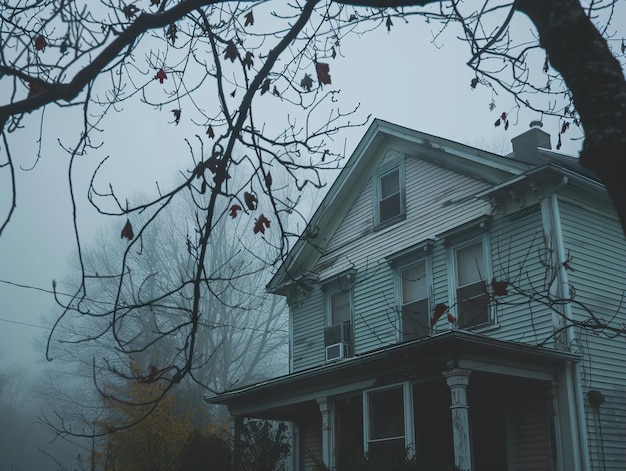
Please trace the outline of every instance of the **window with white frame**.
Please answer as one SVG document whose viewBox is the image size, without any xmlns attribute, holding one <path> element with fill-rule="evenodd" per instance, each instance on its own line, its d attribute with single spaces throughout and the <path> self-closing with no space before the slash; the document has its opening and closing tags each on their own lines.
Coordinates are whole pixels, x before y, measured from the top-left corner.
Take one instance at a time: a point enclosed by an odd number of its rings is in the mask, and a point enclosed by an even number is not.
<svg viewBox="0 0 626 471">
<path fill-rule="evenodd" d="M 365 408 L 366 432 L 365 441 L 367 455 L 375 457 L 388 456 L 390 455 L 404 457 L 406 452 L 405 429 L 404 390 L 402 385 L 365 392 Z"/>
<path fill-rule="evenodd" d="M 353 356 L 352 329 L 352 289 L 346 290 L 339 290 L 328 293 L 328 315 L 327 326 L 324 331 L 324 339 L 326 362 L 332 362 Z"/>
<path fill-rule="evenodd" d="M 330 325 L 334 325 L 351 321 L 352 316 L 351 313 L 351 290 L 340 290 L 330 294 Z"/>
<path fill-rule="evenodd" d="M 375 226 L 385 226 L 396 222 L 404 218 L 405 212 L 404 194 L 405 188 L 405 181 L 404 159 L 398 159 L 383 166 L 378 169 L 375 175 L 374 182 L 375 204 Z"/>
<path fill-rule="evenodd" d="M 491 319 L 489 305 L 489 298 L 485 290 L 485 282 L 488 278 L 488 267 L 484 241 L 480 238 L 453 248 L 453 260 L 455 269 L 456 283 L 455 302 L 458 326 L 462 328 L 470 328 L 489 324 Z"/>
<path fill-rule="evenodd" d="M 426 260 L 422 260 L 399 270 L 400 280 L 401 302 L 401 312 L 400 321 L 401 341 L 406 341 L 424 337 L 429 335 L 430 331 L 430 324 L 429 285 L 427 266 Z"/>
</svg>

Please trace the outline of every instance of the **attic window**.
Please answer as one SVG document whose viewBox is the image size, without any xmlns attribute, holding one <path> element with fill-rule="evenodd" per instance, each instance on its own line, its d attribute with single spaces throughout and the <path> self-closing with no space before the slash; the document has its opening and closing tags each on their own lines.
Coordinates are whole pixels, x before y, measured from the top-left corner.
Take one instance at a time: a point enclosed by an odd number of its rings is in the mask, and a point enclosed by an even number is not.
<svg viewBox="0 0 626 471">
<path fill-rule="evenodd" d="M 378 227 L 384 227 L 404 219 L 405 212 L 404 197 L 405 182 L 404 181 L 404 160 L 398 159 L 390 163 L 379 168 L 374 178 L 375 186 L 375 225 Z"/>
</svg>

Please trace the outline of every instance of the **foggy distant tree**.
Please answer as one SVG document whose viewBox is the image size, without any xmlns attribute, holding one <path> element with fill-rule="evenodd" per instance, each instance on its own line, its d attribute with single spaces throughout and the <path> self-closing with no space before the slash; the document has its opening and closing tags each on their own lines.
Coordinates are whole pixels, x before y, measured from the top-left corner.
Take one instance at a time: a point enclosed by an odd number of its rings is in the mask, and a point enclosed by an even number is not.
<svg viewBox="0 0 626 471">
<path fill-rule="evenodd" d="M 0 370 L 0 470 L 22 471 L 36 469 L 58 469 L 56 462 L 64 462 L 70 456 L 76 452 L 77 447 L 63 440 L 54 441 L 54 435 L 50 435 L 44 427 L 37 423 L 37 412 L 42 405 L 34 391 L 37 383 L 31 372 L 14 367 Z"/>
<path fill-rule="evenodd" d="M 613 51 L 606 38 L 616 38 L 612 26 L 616 0 L 597 0 L 584 7 L 576 0 L 531 0 L 470 2 L 422 0 L 307 1 L 300 3 L 142 0 L 130 3 L 104 1 L 82 4 L 69 0 L 0 1 L 0 85 L 1 173 L 9 183 L 8 206 L 0 224 L 0 236 L 18 206 L 18 195 L 30 189 L 16 187 L 16 172 L 23 166 L 13 150 L 18 140 L 39 133 L 41 139 L 50 123 L 74 107 L 82 118 L 73 143 L 60 142 L 70 155 L 68 173 L 81 282 L 59 319 L 58 327 L 73 315 L 80 316 L 87 331 L 62 341 L 81 343 L 110 341 L 119 356 L 94 365 L 94 376 L 112 374 L 129 381 L 163 383 L 163 395 L 186 377 L 202 383 L 197 374 L 208 354 L 201 349 L 203 327 L 214 322 L 212 309 L 204 310 L 206 292 L 228 307 L 229 283 L 243 274 L 210 269 L 211 250 L 226 242 L 215 228 L 224 221 L 237 221 L 238 234 L 227 233 L 230 250 L 249 256 L 252 272 L 279 264 L 298 236 L 296 220 L 302 191 L 323 187 L 321 170 L 338 168 L 342 156 L 327 145 L 330 139 L 343 129 L 363 123 L 353 116 L 355 110 L 341 110 L 331 64 L 346 37 L 385 27 L 392 35 L 395 22 L 421 16 L 441 29 L 460 24 L 471 53 L 467 64 L 477 72 L 467 89 L 487 87 L 495 92 L 505 91 L 512 106 L 502 107 L 495 125 L 508 127 L 509 110 L 524 106 L 560 118 L 559 140 L 571 125 L 585 131 L 581 163 L 598 174 L 608 188 L 626 232 L 626 194 L 623 163 L 626 140 L 626 83 L 617 55 L 624 56 L 624 41 Z M 77 212 L 81 190 L 74 171 L 78 158 L 97 153 L 103 139 L 117 139 L 103 131 L 122 121 L 128 134 L 119 138 L 125 148 L 135 141 L 139 153 L 149 113 L 166 112 L 170 122 L 157 132 L 174 131 L 181 121 L 196 127 L 198 136 L 190 136 L 180 149 L 190 157 L 181 171 L 182 183 L 157 186 L 153 194 L 135 205 L 130 204 L 128 194 L 103 181 L 102 175 L 109 163 L 105 157 L 88 184 L 88 201 L 102 214 L 117 218 L 119 233 L 127 245 L 120 252 L 116 272 L 93 272 L 86 264 Z M 166 208 L 184 197 L 195 201 L 195 216 L 179 234 L 186 248 L 186 270 L 175 283 L 151 289 L 160 280 L 154 272 L 136 272 L 135 257 L 150 251 L 148 233 L 164 216 Z M 103 310 L 92 310 L 92 280 L 106 277 L 111 282 L 110 305 Z M 152 352 L 158 339 L 176 337 L 173 355 L 157 364 Z M 512 26 L 521 13 L 529 18 L 536 31 L 524 36 Z M 130 367 L 127 358 L 140 353 L 150 359 L 148 369 L 137 372 Z M 412 45 L 398 44 L 399 60 L 410 60 Z M 248 248 L 249 235 L 266 246 L 264 251 Z M 60 341 L 56 326 L 49 338 Z M 173 303 L 171 299 L 185 299 L 187 304 Z M 44 158 L 41 148 L 35 159 Z"/>
<path fill-rule="evenodd" d="M 151 385 L 159 383 L 158 378 L 179 363 L 187 340 L 184 325 L 193 308 L 193 292 L 179 283 L 191 276 L 195 258 L 189 250 L 186 232 L 193 229 L 192 221 L 197 217 L 195 202 L 182 200 L 165 208 L 158 224 L 152 224 L 144 233 L 141 249 L 128 252 L 125 265 L 128 275 L 120 282 L 119 263 L 127 245 L 106 228 L 99 232 L 93 247 L 83 252 L 83 268 L 95 275 L 82 281 L 89 296 L 81 299 L 80 307 L 65 302 L 62 294 L 57 295 L 59 302 L 66 311 L 56 327 L 49 353 L 55 359 L 50 380 L 42 389 L 52 410 L 64 420 L 64 428 L 91 427 L 116 398 L 125 403 L 130 399 L 117 396 L 116 391 L 132 390 L 133 385 L 118 384 L 120 379 Z M 208 391 L 216 392 L 266 379 L 271 375 L 286 374 L 288 335 L 286 306 L 283 299 L 269 294 L 264 289 L 267 279 L 264 261 L 253 258 L 267 250 L 265 243 L 238 229 L 241 220 L 221 220 L 214 228 L 214 237 L 222 243 L 209 245 L 204 269 L 211 275 L 211 285 L 201 285 L 199 311 L 204 314 L 196 335 L 195 360 L 188 376 L 180 381 L 181 394 L 177 395 L 181 407 L 207 409 L 203 399 Z M 108 333 L 110 310 L 117 296 L 119 306 L 124 306 L 124 325 L 114 336 Z M 222 420 L 224 416 L 218 413 L 211 420 Z M 243 236 L 246 250 L 239 250 Z M 48 413 L 45 418 L 49 423 L 53 417 Z M 126 374 L 132 362 L 131 375 Z M 68 378 L 59 381 L 60 375 Z"/>
</svg>

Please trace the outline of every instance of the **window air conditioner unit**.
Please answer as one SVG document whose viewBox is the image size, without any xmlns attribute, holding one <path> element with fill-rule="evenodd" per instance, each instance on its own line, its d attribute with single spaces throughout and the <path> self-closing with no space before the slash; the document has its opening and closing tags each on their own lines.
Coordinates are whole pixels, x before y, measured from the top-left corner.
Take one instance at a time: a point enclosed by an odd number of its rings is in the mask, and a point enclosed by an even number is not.
<svg viewBox="0 0 626 471">
<path fill-rule="evenodd" d="M 350 357 L 351 355 L 352 345 L 346 342 L 343 342 L 327 346 L 326 347 L 326 362 L 330 362 Z"/>
<path fill-rule="evenodd" d="M 351 327 L 351 322 L 344 322 L 342 323 L 327 327 L 324 332 L 325 347 L 326 353 L 326 362 L 334 361 L 352 356 Z"/>
</svg>

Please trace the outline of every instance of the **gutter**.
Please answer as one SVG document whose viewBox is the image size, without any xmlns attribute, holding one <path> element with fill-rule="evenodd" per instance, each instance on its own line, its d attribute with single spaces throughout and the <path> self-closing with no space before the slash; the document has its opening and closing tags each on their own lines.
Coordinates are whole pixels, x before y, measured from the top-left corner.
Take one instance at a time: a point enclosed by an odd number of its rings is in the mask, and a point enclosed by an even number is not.
<svg viewBox="0 0 626 471">
<path fill-rule="evenodd" d="M 500 354 L 505 351 L 514 356 L 527 357 L 531 354 L 537 355 L 539 361 L 543 355 L 556 362 L 580 362 L 580 355 L 542 347 L 538 347 L 516 342 L 499 340 L 483 335 L 463 330 L 453 329 L 424 338 L 409 342 L 388 346 L 346 359 L 337 363 L 327 364 L 289 374 L 287 375 L 205 398 L 206 403 L 227 404 L 232 401 L 241 400 L 272 388 L 283 388 L 295 383 L 335 375 L 339 378 L 345 377 L 351 368 L 365 368 L 369 363 L 380 362 L 390 359 L 399 354 L 412 352 L 416 354 L 429 353 L 440 353 L 454 346 L 451 342 L 455 342 L 460 349 L 455 351 L 466 352 L 471 350 L 472 346 L 476 348 L 484 347 L 498 350 Z M 438 347 L 438 352 L 430 350 Z"/>
</svg>

